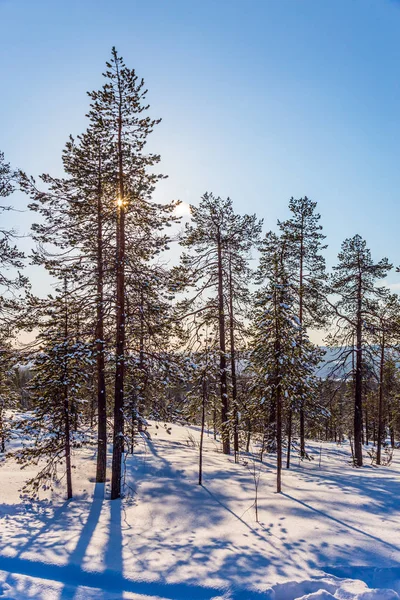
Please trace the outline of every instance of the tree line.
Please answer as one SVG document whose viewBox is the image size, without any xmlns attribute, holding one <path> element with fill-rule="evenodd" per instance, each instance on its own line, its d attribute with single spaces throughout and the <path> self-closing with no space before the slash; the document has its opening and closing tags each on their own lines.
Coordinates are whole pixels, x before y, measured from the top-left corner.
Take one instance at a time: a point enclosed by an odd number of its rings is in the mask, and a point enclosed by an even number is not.
<svg viewBox="0 0 400 600">
<path fill-rule="evenodd" d="M 331 274 L 327 271 L 324 256 L 326 245 L 317 203 L 307 197 L 289 199 L 289 219 L 278 222 L 275 230 L 262 235 L 263 222 L 254 214 L 238 214 L 231 199 L 205 193 L 197 206 L 191 206 L 191 220 L 178 232 L 177 202 L 162 204 L 153 201 L 154 188 L 164 176 L 156 171 L 161 156 L 146 151 L 149 137 L 160 121 L 149 116 L 145 84 L 113 48 L 101 89 L 88 93 L 90 101 L 86 132 L 68 139 L 62 152 L 63 178 L 43 173 L 38 181 L 21 170 L 13 169 L 0 152 L 0 213 L 13 209 L 8 202 L 16 188 L 29 196 L 29 209 L 36 218 L 30 233 L 35 247 L 27 258 L 18 248 L 17 232 L 0 227 L 0 451 L 22 465 L 39 464 L 38 474 L 25 485 L 35 495 L 65 474 L 68 498 L 73 497 L 72 450 L 86 444 L 97 445 L 96 482 L 106 482 L 107 444 L 112 442 L 111 499 L 122 495 L 122 455 L 133 451 L 138 436 L 145 435 L 147 419 L 200 425 L 199 483 L 202 483 L 202 450 L 206 425 L 220 442 L 223 454 L 233 454 L 235 462 L 252 449 L 261 461 L 267 452 L 277 456 L 277 492 L 281 491 L 283 466 L 288 469 L 294 452 L 302 460 L 310 460 L 305 439 L 350 440 L 354 467 L 363 467 L 363 444 L 373 443 L 368 452 L 374 465 L 391 462 L 387 442 L 394 448 L 400 436 L 400 407 L 398 357 L 400 326 L 398 297 L 380 283 L 394 266 L 385 258 L 375 261 L 360 234 L 344 241 Z M 29 263 L 45 269 L 55 282 L 55 292 L 43 298 L 33 294 L 25 268 Z M 314 329 L 326 330 L 329 353 L 311 342 L 309 332 Z M 167 258 L 171 242 L 181 246 L 180 264 L 170 267 Z M 21 448 L 6 450 L 13 435 L 25 440 Z M 26 345 L 18 341 L 27 330 L 34 333 L 34 341 Z"/>
</svg>

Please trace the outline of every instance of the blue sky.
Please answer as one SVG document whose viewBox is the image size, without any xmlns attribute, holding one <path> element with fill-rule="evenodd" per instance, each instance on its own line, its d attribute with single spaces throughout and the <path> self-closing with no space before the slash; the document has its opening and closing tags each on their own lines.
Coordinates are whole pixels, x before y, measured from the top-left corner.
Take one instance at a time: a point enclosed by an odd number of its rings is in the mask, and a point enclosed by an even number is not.
<svg viewBox="0 0 400 600">
<path fill-rule="evenodd" d="M 156 200 L 180 199 L 187 203 L 196 203 L 205 190 L 232 197 L 239 212 L 255 212 L 265 220 L 265 229 L 275 228 L 276 218 L 286 218 L 288 198 L 307 195 L 317 201 L 328 243 L 327 262 L 333 265 L 342 240 L 357 233 L 365 237 L 376 260 L 386 255 L 396 265 L 400 264 L 399 242 L 400 148 L 400 2 L 389 0 L 123 0 L 100 0 L 0 0 L 1 51 L 0 146 L 9 161 L 36 176 L 42 172 L 61 174 L 61 150 L 69 134 L 83 131 L 88 103 L 85 91 L 102 86 L 101 72 L 114 44 L 130 66 L 146 79 L 153 116 L 163 119 L 151 142 L 151 149 L 162 153 L 162 171 L 170 176 L 157 190 Z M 12 216 L 22 233 L 28 230 L 31 217 L 27 212 Z M 15 195 L 15 204 L 22 209 L 27 202 L 23 197 Z M 395 287 L 400 277 L 393 272 L 388 281 Z M 34 277 L 41 282 L 41 274 L 35 270 Z"/>
</svg>

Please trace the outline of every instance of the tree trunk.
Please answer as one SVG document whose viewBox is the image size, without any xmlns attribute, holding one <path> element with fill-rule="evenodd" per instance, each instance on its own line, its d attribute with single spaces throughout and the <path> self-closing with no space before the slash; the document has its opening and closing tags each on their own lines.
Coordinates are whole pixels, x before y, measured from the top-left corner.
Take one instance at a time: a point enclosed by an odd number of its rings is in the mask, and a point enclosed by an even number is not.
<svg viewBox="0 0 400 600">
<path fill-rule="evenodd" d="M 301 229 L 300 252 L 300 261 L 299 284 L 299 318 L 301 329 L 303 326 L 303 296 L 304 256 L 304 217 L 302 214 Z M 300 454 L 301 458 L 305 458 L 306 454 L 305 445 L 305 419 L 303 399 L 302 401 L 301 399 L 299 412 L 300 414 Z M 302 337 L 302 330 L 300 333 L 300 342 Z"/>
<path fill-rule="evenodd" d="M 118 123 L 118 185 L 119 197 L 117 220 L 117 263 L 116 292 L 116 362 L 115 385 L 114 418 L 113 443 L 111 499 L 118 499 L 121 495 L 121 467 L 124 442 L 124 417 L 123 413 L 124 403 L 125 344 L 125 206 L 122 144 L 122 117 L 120 104 Z"/>
<path fill-rule="evenodd" d="M 65 450 L 66 470 L 67 492 L 67 498 L 68 500 L 72 498 L 72 481 L 71 458 L 70 421 L 69 398 L 68 384 L 64 384 L 64 418 L 65 438 L 65 442 L 64 446 Z M 65 346 L 64 369 L 64 381 L 67 381 L 68 375 L 68 342 L 69 324 L 68 315 L 67 292 L 67 284 L 65 278 L 64 283 L 65 305 L 64 337 L 65 341 L 64 348 Z"/>
<path fill-rule="evenodd" d="M 247 454 L 249 452 L 251 437 L 251 424 L 249 420 L 248 424 L 247 429 L 246 450 Z"/>
<path fill-rule="evenodd" d="M 213 437 L 215 441 L 217 438 L 217 414 L 216 401 L 214 396 L 213 405 Z"/>
<path fill-rule="evenodd" d="M 378 426 L 377 447 L 376 464 L 379 465 L 381 464 L 381 452 L 383 433 L 383 387 L 384 371 L 385 349 L 385 336 L 383 331 L 381 345 L 380 367 L 379 384 L 379 393 L 378 416 Z"/>
<path fill-rule="evenodd" d="M 103 287 L 104 283 L 103 246 L 103 214 L 102 207 L 101 166 L 101 162 L 99 158 L 99 178 L 97 204 L 97 303 L 96 350 L 97 384 L 98 437 L 97 450 L 96 483 L 104 483 L 106 479 L 107 451 L 107 424 L 106 401 L 105 360 L 104 354 L 105 350 L 104 333 L 104 292 Z"/>
<path fill-rule="evenodd" d="M 361 279 L 361 275 L 359 275 L 358 280 L 357 303 L 357 316 L 356 339 L 356 362 L 355 385 L 355 397 L 354 420 L 354 448 L 355 462 L 356 466 L 360 467 L 363 465 L 362 448 L 363 427 L 362 424 L 362 300 Z"/>
<path fill-rule="evenodd" d="M 144 414 L 144 409 L 143 400 L 145 380 L 144 363 L 144 337 L 145 333 L 144 302 L 143 284 L 142 282 L 140 293 L 140 313 L 139 317 L 140 321 L 140 328 L 139 351 L 139 367 L 140 379 L 139 396 L 137 404 L 138 412 L 140 417 Z M 142 431 L 142 424 L 141 417 L 138 420 L 138 431 Z"/>
<path fill-rule="evenodd" d="M 281 355 L 280 332 L 279 320 L 280 316 L 278 306 L 279 301 L 277 295 L 277 289 L 275 288 L 274 296 L 275 324 L 275 357 L 276 361 L 275 368 L 275 385 L 276 407 L 276 434 L 277 456 L 277 493 L 281 493 L 282 461 L 282 400 L 281 377 L 281 370 L 280 361 Z"/>
<path fill-rule="evenodd" d="M 232 400 L 234 415 L 234 459 L 236 464 L 238 461 L 239 447 L 238 416 L 237 393 L 236 361 L 235 350 L 234 324 L 233 303 L 233 289 L 232 280 L 231 257 L 229 259 L 229 291 L 230 323 L 230 343 L 231 365 L 232 395 Z"/>
<path fill-rule="evenodd" d="M 286 468 L 289 469 L 290 467 L 291 445 L 292 437 L 292 409 L 289 409 L 288 420 L 288 438 L 287 453 Z"/>
<path fill-rule="evenodd" d="M 4 405 L 2 401 L 2 405 L 0 408 L 0 436 L 1 452 L 4 453 L 6 448 L 5 447 L 5 440 L 4 419 Z"/>
<path fill-rule="evenodd" d="M 223 280 L 222 249 L 220 235 L 218 235 L 218 295 L 219 317 L 219 334 L 220 368 L 220 385 L 221 407 L 221 431 L 223 454 L 230 454 L 229 426 L 228 419 L 228 412 L 229 408 L 228 404 L 227 385 L 226 352 L 225 318 L 224 305 Z"/>
<path fill-rule="evenodd" d="M 203 472 L 202 468 L 203 458 L 203 441 L 204 437 L 205 415 L 206 389 L 205 374 L 203 378 L 202 403 L 201 431 L 199 450 L 199 482 L 198 480 L 199 485 L 202 485 L 202 476 Z"/>
<path fill-rule="evenodd" d="M 67 493 L 67 499 L 71 499 L 73 494 L 72 491 L 72 479 L 71 458 L 70 435 L 70 421 L 69 408 L 68 387 L 65 385 L 64 404 L 65 432 L 65 447 L 66 469 Z"/>
</svg>

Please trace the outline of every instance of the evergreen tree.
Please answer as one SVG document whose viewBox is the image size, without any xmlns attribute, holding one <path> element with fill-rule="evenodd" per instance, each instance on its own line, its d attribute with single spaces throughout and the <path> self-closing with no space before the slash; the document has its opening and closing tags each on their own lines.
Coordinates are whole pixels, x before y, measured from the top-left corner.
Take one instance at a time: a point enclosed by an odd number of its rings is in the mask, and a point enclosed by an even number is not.
<svg viewBox="0 0 400 600">
<path fill-rule="evenodd" d="M 52 489 L 54 482 L 60 481 L 59 472 L 61 464 L 62 477 L 66 476 L 67 496 L 69 500 L 72 496 L 72 450 L 88 440 L 83 429 L 81 420 L 83 413 L 81 388 L 86 384 L 88 368 L 92 363 L 92 347 L 76 339 L 76 333 L 70 321 L 75 310 L 72 293 L 65 282 L 62 290 L 58 290 L 58 296 L 42 301 L 31 298 L 31 314 L 36 316 L 40 331 L 37 340 L 42 348 L 31 357 L 33 374 L 29 387 L 33 409 L 28 417 L 17 420 L 16 427 L 26 441 L 25 446 L 13 454 L 16 460 L 23 468 L 34 463 L 40 466 L 38 473 L 25 483 L 24 490 L 32 492 L 37 498 L 41 489 Z"/>
<path fill-rule="evenodd" d="M 312 388 L 314 384 L 313 374 L 316 361 L 315 353 L 305 334 L 299 336 L 300 323 L 295 313 L 294 302 L 285 263 L 286 243 L 273 233 L 268 234 L 269 252 L 264 245 L 263 268 L 268 277 L 266 286 L 257 293 L 257 301 L 254 320 L 251 359 L 251 367 L 255 374 L 255 385 L 264 418 L 264 423 L 274 421 L 274 435 L 276 440 L 277 462 L 277 493 L 281 492 L 282 448 L 282 421 L 285 402 L 299 393 L 301 400 L 306 386 Z M 298 381 L 302 381 L 302 390 L 298 388 Z M 272 420 L 270 416 L 272 410 L 274 416 Z M 270 431 L 266 434 L 270 437 Z"/>
<path fill-rule="evenodd" d="M 193 295 L 181 304 L 181 310 L 190 321 L 191 336 L 195 338 L 206 326 L 215 328 L 218 333 L 220 361 L 220 386 L 221 428 L 223 453 L 230 454 L 228 382 L 228 347 L 227 331 L 230 327 L 231 362 L 234 371 L 234 326 L 235 322 L 234 307 L 242 294 L 244 282 L 248 277 L 246 262 L 246 255 L 258 236 L 261 225 L 254 216 L 239 216 L 234 213 L 232 201 L 228 198 L 224 200 L 209 193 L 205 193 L 198 207 L 191 206 L 191 223 L 186 225 L 185 231 L 181 239 L 181 244 L 191 252 L 182 254 L 182 268 L 178 271 L 177 278 L 186 283 L 193 291 Z M 232 318 L 228 326 L 229 313 Z"/>
<path fill-rule="evenodd" d="M 144 154 L 145 146 L 149 135 L 160 121 L 152 119 L 145 114 L 149 107 L 145 102 L 147 91 L 133 69 L 128 69 L 114 47 L 110 61 L 106 63 L 107 69 L 104 75 L 107 83 L 98 91 L 90 92 L 91 104 L 89 115 L 92 125 L 104 128 L 112 140 L 116 187 L 115 192 L 117 211 L 116 234 L 116 364 L 114 410 L 114 423 L 111 495 L 113 499 L 121 496 L 121 464 L 124 434 L 124 386 L 126 347 L 125 327 L 126 313 L 126 267 L 127 257 L 126 248 L 134 243 L 138 235 L 142 241 L 147 234 L 147 246 L 154 235 L 154 231 L 159 231 L 173 219 L 172 215 L 175 205 L 157 205 L 149 202 L 155 183 L 162 177 L 149 170 L 161 160 L 157 154 Z"/>
<path fill-rule="evenodd" d="M 387 258 L 374 262 L 364 240 L 358 235 L 345 240 L 338 256 L 339 262 L 334 268 L 331 284 L 332 292 L 340 297 L 334 306 L 336 315 L 335 331 L 328 337 L 329 345 L 340 346 L 342 349 L 336 363 L 342 365 L 346 373 L 350 370 L 354 380 L 354 457 L 356 466 L 363 466 L 362 451 L 363 423 L 362 405 L 363 383 L 363 367 L 364 355 L 367 350 L 367 339 L 368 323 L 373 323 L 373 317 L 375 302 L 384 296 L 384 289 L 376 286 L 376 281 L 385 277 L 392 267 Z M 352 369 L 348 368 L 349 357 L 352 359 Z"/>
<path fill-rule="evenodd" d="M 111 61 L 107 63 L 106 82 L 101 90 L 89 93 L 91 104 L 89 113 L 90 125 L 85 134 L 69 141 L 64 152 L 63 160 L 67 178 L 56 179 L 46 175 L 41 177 L 48 189 L 45 194 L 36 188 L 34 181 L 24 178 L 24 187 L 33 198 L 32 209 L 40 212 L 45 221 L 34 226 L 35 238 L 40 247 L 35 257 L 36 262 L 44 265 L 51 274 L 56 274 L 58 260 L 79 272 L 79 292 L 85 307 L 95 306 L 96 316 L 95 328 L 88 322 L 85 327 L 87 334 L 96 340 L 97 354 L 98 457 L 97 464 L 97 481 L 104 481 L 106 470 L 106 350 L 107 339 L 116 343 L 116 354 L 112 498 L 119 497 L 120 493 L 124 424 L 124 384 L 126 349 L 126 330 L 127 298 L 131 291 L 133 297 L 138 286 L 135 277 L 142 267 L 168 246 L 169 238 L 163 230 L 178 218 L 173 214 L 176 204 L 160 205 L 150 201 L 154 185 L 161 176 L 147 170 L 159 161 L 159 155 L 144 154 L 146 139 L 158 121 L 152 120 L 144 114 L 148 107 L 144 103 L 146 92 L 143 81 L 139 81 L 134 71 L 127 68 L 113 48 Z M 52 256 L 48 245 L 58 248 L 58 257 Z M 111 310 L 115 311 L 115 327 L 109 320 Z"/>
<path fill-rule="evenodd" d="M 287 269 L 293 295 L 293 302 L 301 327 L 300 333 L 310 328 L 320 328 L 327 325 L 327 314 L 325 298 L 327 277 L 324 258 L 322 252 L 326 247 L 320 223 L 320 215 L 316 211 L 317 204 L 306 196 L 300 199 L 290 198 L 289 207 L 292 215 L 288 220 L 278 223 L 286 248 L 285 259 L 287 263 Z M 300 448 L 301 458 L 305 457 L 305 407 L 302 403 L 299 408 L 300 426 Z"/>
<path fill-rule="evenodd" d="M 245 332 L 245 320 L 248 315 L 251 298 L 249 291 L 249 285 L 253 278 L 253 274 L 248 265 L 252 248 L 259 243 L 262 225 L 262 220 L 258 220 L 255 215 L 234 216 L 228 238 L 227 267 L 227 293 L 229 324 L 229 349 L 231 369 L 231 379 L 233 434 L 235 462 L 238 462 L 239 444 L 239 408 L 237 366 L 237 342 L 241 342 L 242 350 L 244 349 L 243 339 Z"/>
</svg>

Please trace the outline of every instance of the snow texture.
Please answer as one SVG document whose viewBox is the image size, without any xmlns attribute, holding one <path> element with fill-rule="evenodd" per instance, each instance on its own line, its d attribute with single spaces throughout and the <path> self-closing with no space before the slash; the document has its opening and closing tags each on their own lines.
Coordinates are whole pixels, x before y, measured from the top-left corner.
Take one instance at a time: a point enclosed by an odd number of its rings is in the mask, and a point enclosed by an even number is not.
<svg viewBox="0 0 400 600">
<path fill-rule="evenodd" d="M 94 484 L 95 452 L 87 447 L 74 454 L 74 500 L 63 501 L 64 481 L 51 497 L 47 491 L 40 502 L 21 500 L 18 490 L 38 467 L 31 466 L 21 471 L 12 461 L 6 460 L 0 470 L 0 598 L 19 600 L 110 600 L 114 599 L 149 600 L 383 600 L 400 600 L 399 532 L 400 451 L 396 450 L 391 467 L 354 469 L 350 464 L 349 447 L 332 444 L 309 444 L 307 450 L 315 459 L 301 463 L 294 459 L 292 470 L 283 474 L 283 495 L 275 494 L 275 468 L 273 455 L 255 467 L 260 470 L 259 499 L 259 523 L 255 523 L 253 465 L 249 457 L 243 456 L 239 465 L 220 452 L 220 444 L 210 435 L 205 435 L 204 486 L 197 485 L 198 428 L 170 425 L 170 435 L 161 423 L 158 427 L 151 423 L 151 440 L 144 436 L 139 439 L 133 456 L 128 456 L 126 462 L 127 496 L 122 500 L 109 501 L 109 484 Z"/>
</svg>

